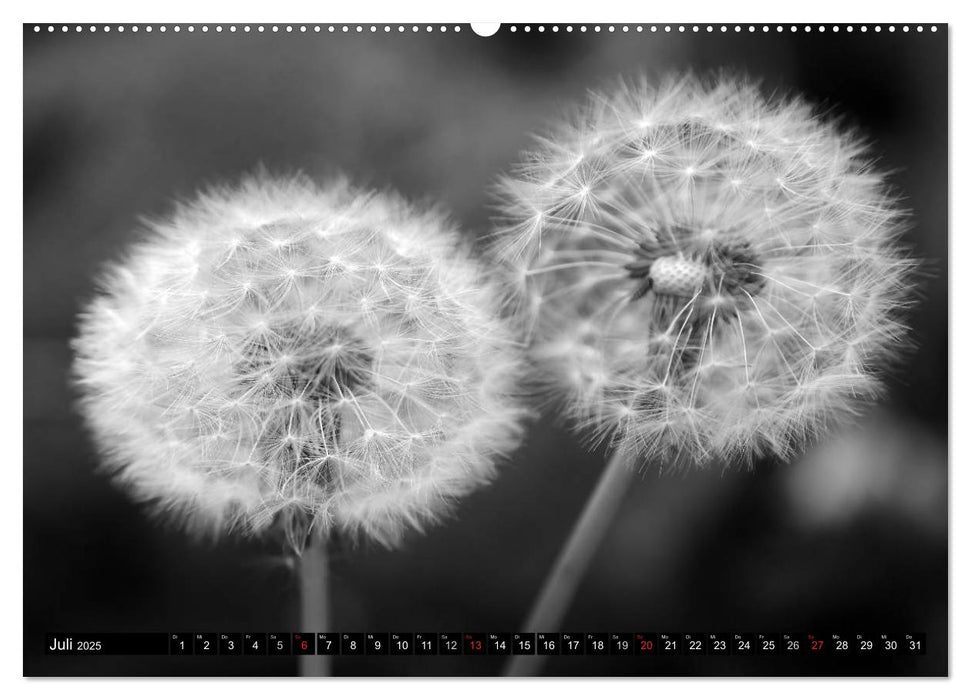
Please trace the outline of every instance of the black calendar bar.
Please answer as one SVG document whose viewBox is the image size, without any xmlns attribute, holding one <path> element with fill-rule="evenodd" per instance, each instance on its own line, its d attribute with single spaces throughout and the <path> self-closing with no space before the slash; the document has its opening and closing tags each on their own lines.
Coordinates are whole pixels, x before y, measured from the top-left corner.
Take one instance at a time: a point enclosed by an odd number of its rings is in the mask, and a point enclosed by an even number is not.
<svg viewBox="0 0 971 700">
<path fill-rule="evenodd" d="M 629 656 L 635 658 L 677 655 L 731 656 L 850 657 L 900 655 L 922 656 L 927 654 L 926 633 L 845 633 L 817 632 L 811 633 L 697 632 L 545 632 L 541 633 L 469 632 L 438 633 L 434 632 L 271 632 L 67 633 L 45 634 L 45 654 L 78 656 L 121 655 L 169 655 L 173 656 L 322 655 L 373 656 L 430 655 L 488 656 L 530 654 L 569 656 Z"/>
</svg>

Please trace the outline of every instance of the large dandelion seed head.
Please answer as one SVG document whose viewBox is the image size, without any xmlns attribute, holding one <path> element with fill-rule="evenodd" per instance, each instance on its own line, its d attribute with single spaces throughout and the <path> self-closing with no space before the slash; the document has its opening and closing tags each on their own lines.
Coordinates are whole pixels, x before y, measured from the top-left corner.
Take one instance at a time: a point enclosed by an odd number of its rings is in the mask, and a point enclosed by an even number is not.
<svg viewBox="0 0 971 700">
<path fill-rule="evenodd" d="M 103 290 L 81 315 L 74 370 L 83 395 L 82 410 L 117 479 L 135 495 L 195 533 L 262 532 L 279 526 L 298 550 L 310 531 L 357 531 L 386 544 L 395 544 L 406 529 L 440 517 L 452 501 L 492 478 L 495 459 L 517 445 L 523 412 L 515 396 L 521 371 L 515 336 L 497 312 L 497 291 L 439 212 L 417 210 L 394 195 L 356 191 L 342 182 L 322 190 L 303 178 L 275 180 L 260 174 L 237 187 L 214 190 L 179 208 L 168 222 L 151 224 L 148 239 L 105 276 Z"/>
<path fill-rule="evenodd" d="M 899 311 L 910 301 L 912 262 L 901 255 L 897 243 L 903 216 L 880 174 L 872 169 L 860 139 L 815 116 L 812 106 L 799 99 L 766 99 L 752 83 L 722 78 L 711 85 L 689 76 L 651 88 L 646 82 L 621 84 L 613 93 L 595 94 L 568 120 L 539 142 L 499 186 L 501 216 L 493 250 L 512 268 L 537 367 L 565 398 L 572 415 L 596 435 L 644 455 L 681 464 L 748 461 L 767 454 L 782 457 L 880 391 L 877 370 L 900 352 L 906 330 Z"/>
</svg>

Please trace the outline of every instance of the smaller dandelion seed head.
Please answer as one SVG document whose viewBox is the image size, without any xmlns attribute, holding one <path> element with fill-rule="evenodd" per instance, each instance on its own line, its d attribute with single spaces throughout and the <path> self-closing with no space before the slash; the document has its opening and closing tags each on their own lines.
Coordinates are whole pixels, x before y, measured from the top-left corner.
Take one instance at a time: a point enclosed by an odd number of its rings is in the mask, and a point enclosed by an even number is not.
<svg viewBox="0 0 971 700">
<path fill-rule="evenodd" d="M 81 314 L 74 367 L 85 416 L 114 476 L 138 499 L 153 502 L 157 510 L 196 534 L 281 532 L 299 550 L 310 532 L 355 531 L 391 546 L 407 531 L 440 518 L 455 499 L 490 480 L 498 458 L 518 444 L 524 412 L 517 394 L 522 370 L 516 335 L 499 311 L 500 288 L 468 252 L 440 212 L 416 209 L 397 196 L 357 190 L 340 181 L 322 189 L 304 178 L 276 179 L 262 173 L 235 186 L 213 190 L 178 208 L 170 220 L 150 225 L 148 239 L 106 273 L 101 292 Z M 190 254 L 198 269 L 187 278 L 184 261 Z"/>
<path fill-rule="evenodd" d="M 812 106 L 798 98 L 767 98 L 749 81 L 725 77 L 707 81 L 685 75 L 652 86 L 645 80 L 624 82 L 612 91 L 597 93 L 528 151 L 497 187 L 498 221 L 492 252 L 516 272 L 518 304 L 536 364 L 551 391 L 564 395 L 573 418 L 594 435 L 658 459 L 699 464 L 712 460 L 747 462 L 764 454 L 784 457 L 879 391 L 879 371 L 903 350 L 906 328 L 901 311 L 913 302 L 912 261 L 901 252 L 898 241 L 905 219 L 858 137 L 815 115 Z M 584 152 L 582 164 L 571 154 Z"/>
</svg>

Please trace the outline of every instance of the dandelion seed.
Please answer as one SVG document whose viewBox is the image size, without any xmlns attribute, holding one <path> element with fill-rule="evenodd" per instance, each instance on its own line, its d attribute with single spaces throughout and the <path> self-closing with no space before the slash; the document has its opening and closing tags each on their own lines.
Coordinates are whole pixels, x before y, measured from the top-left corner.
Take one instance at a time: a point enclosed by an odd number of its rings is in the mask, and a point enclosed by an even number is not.
<svg viewBox="0 0 971 700">
<path fill-rule="evenodd" d="M 578 423 L 614 445 L 670 465 L 746 462 L 760 456 L 788 457 L 806 441 L 880 392 L 879 371 L 900 353 L 906 330 L 901 311 L 911 303 L 913 261 L 902 255 L 897 244 L 904 216 L 880 175 L 872 169 L 861 138 L 815 116 L 811 106 L 798 98 L 766 100 L 752 83 L 724 78 L 709 84 L 687 76 L 652 88 L 645 82 L 623 84 L 611 93 L 594 94 L 573 118 L 540 142 L 498 186 L 502 219 L 493 247 L 519 278 L 520 304 L 529 323 L 533 355 L 549 386 L 565 396 L 569 411 Z M 584 152 L 581 165 L 571 153 Z"/>
<path fill-rule="evenodd" d="M 150 225 L 147 239 L 104 276 L 102 291 L 81 314 L 74 367 L 84 414 L 112 473 L 133 495 L 193 533 L 216 535 L 233 530 L 255 535 L 280 526 L 298 552 L 311 531 L 361 533 L 390 546 L 406 531 L 440 518 L 455 499 L 491 479 L 496 459 L 517 445 L 523 413 L 516 396 L 521 373 L 516 337 L 497 311 L 498 289 L 463 247 L 440 212 L 417 210 L 395 195 L 357 191 L 341 181 L 323 190 L 303 178 L 273 180 L 262 173 L 233 188 L 215 189 L 178 208 L 170 220 Z"/>
</svg>

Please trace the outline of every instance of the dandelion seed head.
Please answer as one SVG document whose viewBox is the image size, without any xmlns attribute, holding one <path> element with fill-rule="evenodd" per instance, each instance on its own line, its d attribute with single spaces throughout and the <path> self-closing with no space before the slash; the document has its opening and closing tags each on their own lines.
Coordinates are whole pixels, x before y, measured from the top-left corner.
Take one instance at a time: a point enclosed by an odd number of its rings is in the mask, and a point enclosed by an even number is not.
<svg viewBox="0 0 971 700">
<path fill-rule="evenodd" d="M 322 189 L 304 178 L 276 179 L 261 173 L 234 187 L 217 188 L 178 208 L 168 221 L 150 224 L 146 239 L 104 275 L 101 292 L 81 313 L 74 368 L 83 413 L 112 473 L 133 495 L 194 534 L 219 535 L 231 530 L 254 535 L 279 528 L 298 550 L 310 532 L 355 532 L 391 546 L 410 528 L 420 528 L 444 515 L 456 499 L 492 479 L 497 459 L 517 446 L 524 412 L 517 396 L 522 367 L 515 334 L 498 311 L 499 290 L 438 211 L 417 209 L 397 196 L 358 190 L 341 181 Z"/>
<path fill-rule="evenodd" d="M 727 77 L 708 82 L 688 75 L 652 86 L 642 79 L 595 95 L 540 140 L 497 185 L 499 218 L 492 251 L 509 266 L 536 364 L 550 388 L 563 396 L 574 420 L 597 437 L 675 465 L 749 462 L 760 456 L 790 457 L 802 444 L 879 394 L 880 372 L 905 346 L 906 326 L 901 312 L 912 302 L 914 262 L 903 254 L 898 243 L 905 217 L 858 136 L 816 116 L 811 105 L 798 98 L 765 98 L 755 84 Z"/>
</svg>

